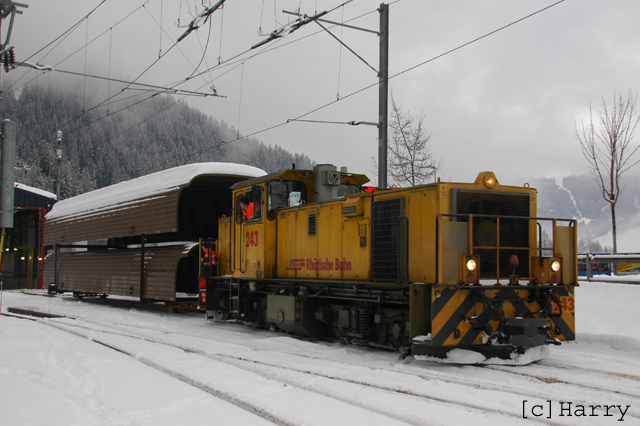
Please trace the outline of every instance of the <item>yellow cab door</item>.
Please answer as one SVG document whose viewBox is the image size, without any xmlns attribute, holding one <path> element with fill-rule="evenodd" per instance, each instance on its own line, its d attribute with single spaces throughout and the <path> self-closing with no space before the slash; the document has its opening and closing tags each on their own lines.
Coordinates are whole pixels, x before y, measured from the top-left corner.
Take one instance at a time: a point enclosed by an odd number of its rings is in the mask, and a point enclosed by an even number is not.
<svg viewBox="0 0 640 426">
<path fill-rule="evenodd" d="M 262 278 L 262 272 L 264 265 L 264 244 L 265 242 L 264 225 L 266 218 L 264 214 L 263 188 L 259 186 L 240 191 L 235 194 L 235 206 L 234 257 L 233 261 L 234 269 L 233 276 L 249 278 L 254 277 Z M 250 210 L 252 214 L 249 218 L 242 212 L 241 203 L 242 200 L 252 203 Z"/>
</svg>

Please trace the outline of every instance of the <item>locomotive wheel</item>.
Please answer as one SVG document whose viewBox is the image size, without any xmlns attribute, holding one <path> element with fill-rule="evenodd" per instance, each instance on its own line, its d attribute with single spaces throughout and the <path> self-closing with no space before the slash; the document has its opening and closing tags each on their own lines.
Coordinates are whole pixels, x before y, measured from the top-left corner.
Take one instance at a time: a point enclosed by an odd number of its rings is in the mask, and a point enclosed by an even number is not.
<svg viewBox="0 0 640 426">
<path fill-rule="evenodd" d="M 228 311 L 223 309 L 219 309 L 215 311 L 213 311 L 213 315 L 209 317 L 211 319 L 215 321 L 223 321 L 228 319 L 229 315 Z"/>
</svg>

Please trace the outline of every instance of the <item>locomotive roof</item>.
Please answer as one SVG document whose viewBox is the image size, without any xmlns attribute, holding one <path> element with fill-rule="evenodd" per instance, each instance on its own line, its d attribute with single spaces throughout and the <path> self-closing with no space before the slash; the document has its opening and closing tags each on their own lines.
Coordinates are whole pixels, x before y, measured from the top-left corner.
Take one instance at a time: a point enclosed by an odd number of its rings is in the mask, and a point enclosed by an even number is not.
<svg viewBox="0 0 640 426">
<path fill-rule="evenodd" d="M 312 170 L 295 169 L 288 169 L 286 170 L 282 170 L 269 174 L 257 177 L 252 178 L 238 182 L 231 186 L 231 189 L 234 190 L 240 188 L 252 186 L 258 184 L 260 184 L 289 173 L 306 172 L 310 174 L 314 174 Z M 361 185 L 363 185 L 371 180 L 366 176 L 367 175 L 339 172 L 352 177 Z"/>
</svg>

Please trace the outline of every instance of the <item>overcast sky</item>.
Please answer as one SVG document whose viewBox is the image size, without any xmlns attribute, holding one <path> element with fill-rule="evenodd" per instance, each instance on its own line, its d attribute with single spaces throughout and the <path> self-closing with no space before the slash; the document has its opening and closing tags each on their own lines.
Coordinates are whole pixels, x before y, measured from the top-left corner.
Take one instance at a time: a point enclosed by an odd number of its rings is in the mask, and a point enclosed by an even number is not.
<svg viewBox="0 0 640 426">
<path fill-rule="evenodd" d="M 482 170 L 493 170 L 503 184 L 521 185 L 526 179 L 589 173 L 573 133 L 574 123 L 588 117 L 589 103 L 599 104 L 603 97 L 611 104 L 614 91 L 626 96 L 628 89 L 639 90 L 640 50 L 640 3 L 636 0 L 566 0 L 542 12 L 437 59 L 430 60 L 557 2 L 546 0 L 459 0 L 451 1 L 399 0 L 390 4 L 389 72 L 392 76 L 424 62 L 428 63 L 389 80 L 394 97 L 407 113 L 426 115 L 425 125 L 432 134 L 432 148 L 444 165 L 437 173 L 446 180 L 471 181 Z M 311 14 L 336 8 L 324 18 L 378 31 L 380 1 L 354 0 L 343 7 L 335 0 L 227 0 L 223 10 L 216 11 L 207 23 L 172 47 L 194 15 L 213 2 L 206 0 L 107 0 L 63 40 L 30 57 L 59 36 L 99 5 L 101 0 L 24 0 L 30 6 L 16 18 L 10 44 L 15 46 L 17 61 L 27 60 L 65 70 L 166 87 L 189 77 L 201 59 L 209 35 L 209 42 L 198 72 L 223 64 L 178 86 L 182 89 L 210 93 L 212 83 L 223 97 L 187 97 L 182 101 L 250 135 L 264 142 L 307 155 L 319 163 L 330 163 L 370 175 L 371 157 L 377 157 L 377 130 L 374 126 L 285 122 L 330 104 L 303 119 L 323 121 L 378 121 L 377 73 L 312 22 L 292 34 L 242 55 L 268 33 L 294 19 L 282 10 Z M 46 72 L 30 83 L 48 87 L 71 83 L 84 97 L 103 100 L 117 92 L 114 85 L 85 83 L 85 78 Z M 378 35 L 336 26 L 330 30 L 372 66 L 378 70 Z M 37 75 L 34 70 L 18 81 L 26 70 L 21 68 L 2 75 L 2 86 L 14 91 Z M 4 42 L 8 19 L 1 28 Z M 84 50 L 85 43 L 103 34 Z M 127 97 L 140 92 L 128 89 Z"/>
</svg>

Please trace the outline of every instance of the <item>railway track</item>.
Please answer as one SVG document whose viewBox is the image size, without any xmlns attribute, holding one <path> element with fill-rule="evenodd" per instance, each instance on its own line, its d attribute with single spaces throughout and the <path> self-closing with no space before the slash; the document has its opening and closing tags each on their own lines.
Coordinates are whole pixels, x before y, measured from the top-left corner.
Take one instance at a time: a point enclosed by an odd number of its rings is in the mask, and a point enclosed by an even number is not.
<svg viewBox="0 0 640 426">
<path fill-rule="evenodd" d="M 411 413 L 423 411 L 425 403 L 429 403 L 429 411 L 439 410 L 445 413 L 449 404 L 461 406 L 478 411 L 478 416 L 491 411 L 497 416 L 511 423 L 520 421 L 519 413 L 505 413 L 470 403 L 461 402 L 422 393 L 408 388 L 381 384 L 370 381 L 350 378 L 334 373 L 324 372 L 312 367 L 304 368 L 295 367 L 290 364 L 295 355 L 283 358 L 283 353 L 276 356 L 282 360 L 281 364 L 226 354 L 195 350 L 190 346 L 185 346 L 131 333 L 116 331 L 100 330 L 80 324 L 62 323 L 58 321 L 48 321 L 47 324 L 89 339 L 118 351 L 137 358 L 146 364 L 188 383 L 192 383 L 197 387 L 249 411 L 259 413 L 263 417 L 277 424 L 296 424 L 292 420 L 271 415 L 267 409 L 243 400 L 242 396 L 230 394 L 200 383 L 197 379 L 176 371 L 171 367 L 137 355 L 121 343 L 115 344 L 104 337 L 97 337 L 95 333 L 109 334 L 129 339 L 141 340 L 150 344 L 167 346 L 183 351 L 188 354 L 207 358 L 211 362 L 236 367 L 244 371 L 250 371 L 271 382 L 276 382 L 295 389 L 316 394 L 316 398 L 329 398 L 335 401 L 326 405 L 346 404 L 369 413 L 375 413 L 384 419 L 381 424 L 408 424 L 412 425 L 437 424 L 432 418 L 405 414 L 396 407 L 414 405 L 414 409 L 407 410 Z M 341 382 L 339 391 L 336 391 L 335 382 Z M 384 392 L 384 398 L 374 394 Z M 386 402 L 380 404 L 381 399 Z"/>
<path fill-rule="evenodd" d="M 608 371 L 592 368 L 585 368 L 583 367 L 565 364 L 560 364 L 544 360 L 542 360 L 537 363 L 539 365 L 556 368 L 577 370 L 580 371 L 584 371 L 607 375 L 611 376 L 615 376 L 640 382 L 640 376 L 631 374 Z"/>
<path fill-rule="evenodd" d="M 491 370 L 507 375 L 516 375 L 533 379 L 544 383 L 570 386 L 599 393 L 607 393 L 617 398 L 622 395 L 631 398 L 635 403 L 640 396 L 639 376 L 595 369 L 586 369 L 581 367 L 555 363 L 544 360 L 530 366 L 472 365 L 461 367 L 454 367 L 455 371 L 461 368 L 479 368 Z M 379 363 L 369 363 L 358 360 L 340 359 L 338 360 L 334 357 L 323 357 L 317 354 L 303 353 L 296 351 L 291 351 L 287 354 L 310 359 L 332 361 L 396 373 L 402 373 L 428 380 L 438 380 L 468 386 L 499 391 L 505 390 L 528 397 L 546 399 L 555 397 L 547 392 L 539 392 L 523 393 L 522 388 L 494 384 L 495 374 L 490 381 L 478 383 L 476 381 L 431 370 L 397 363 L 392 367 L 381 367 Z M 269 350 L 269 347 L 259 344 L 251 343 L 243 345 L 255 351 Z M 579 370 L 582 374 L 567 378 L 566 369 Z M 221 343 L 238 343 L 233 339 L 226 340 L 216 337 L 214 340 Z M 602 379 L 607 376 L 617 378 L 616 382 L 606 383 Z M 124 324 L 118 325 L 124 327 L 130 327 Z M 253 362 L 261 362 L 258 360 L 253 358 Z M 419 361 L 416 365 L 422 365 Z M 591 384 L 597 382 L 597 386 Z"/>
<path fill-rule="evenodd" d="M 640 399 L 640 387 L 638 384 L 640 377 L 632 375 L 628 375 L 600 370 L 556 365 L 549 363 L 543 363 L 528 369 L 526 368 L 494 365 L 482 366 L 483 368 L 536 379 L 549 384 L 564 384 L 600 392 L 606 392 L 616 396 L 623 395 L 632 398 Z M 608 376 L 624 379 L 625 383 L 616 385 L 612 383 L 603 383 L 601 379 Z M 580 370 L 579 379 L 570 380 L 566 379 L 566 369 Z M 590 383 L 596 383 L 599 385 L 593 385 Z"/>
<path fill-rule="evenodd" d="M 48 325 L 73 333 L 134 357 L 157 369 L 208 392 L 251 412 L 266 413 L 264 418 L 277 424 L 296 424 L 289 419 L 274 417 L 260 407 L 254 407 L 250 401 L 236 400 L 236 396 L 211 386 L 161 363 L 137 355 L 127 347 L 131 344 L 121 341 L 114 344 L 113 339 L 134 339 L 148 344 L 174 348 L 189 354 L 206 358 L 208 362 L 219 363 L 254 373 L 266 380 L 316 394 L 406 424 L 435 424 L 431 419 L 404 414 L 393 407 L 411 404 L 427 404 L 431 413 L 446 409 L 453 405 L 480 412 L 489 413 L 511 423 L 522 421 L 522 401 L 561 400 L 563 396 L 573 394 L 575 403 L 588 403 L 602 398 L 603 391 L 592 387 L 586 388 L 578 383 L 543 380 L 533 375 L 522 375 L 522 380 L 515 385 L 506 385 L 514 380 L 505 380 L 503 384 L 496 383 L 495 374 L 514 375 L 512 371 L 492 368 L 490 381 L 464 378 L 464 369 L 479 367 L 445 367 L 444 371 L 428 368 L 421 362 L 406 364 L 395 362 L 389 367 L 377 362 L 361 362 L 349 356 L 337 360 L 335 356 L 323 356 L 316 351 L 312 354 L 294 350 L 273 352 L 273 347 L 259 342 L 238 343 L 238 339 L 182 336 L 178 340 L 172 331 L 108 321 L 87 319 L 65 320 L 46 320 Z M 510 395 L 511 404 L 502 403 L 493 408 L 475 400 L 473 394 L 479 391 L 496 393 L 496 400 L 505 399 L 505 395 Z M 638 404 L 637 396 L 608 392 L 616 397 L 616 403 Z M 568 424 L 557 419 L 536 419 L 540 424 Z M 341 389 L 349 389 L 335 394 L 336 382 Z M 380 406 L 379 400 L 389 401 L 385 406 Z M 408 412 L 421 412 L 418 406 Z M 627 413 L 628 417 L 639 418 L 632 413 Z M 384 398 L 379 398 L 379 393 L 385 393 Z"/>
</svg>

